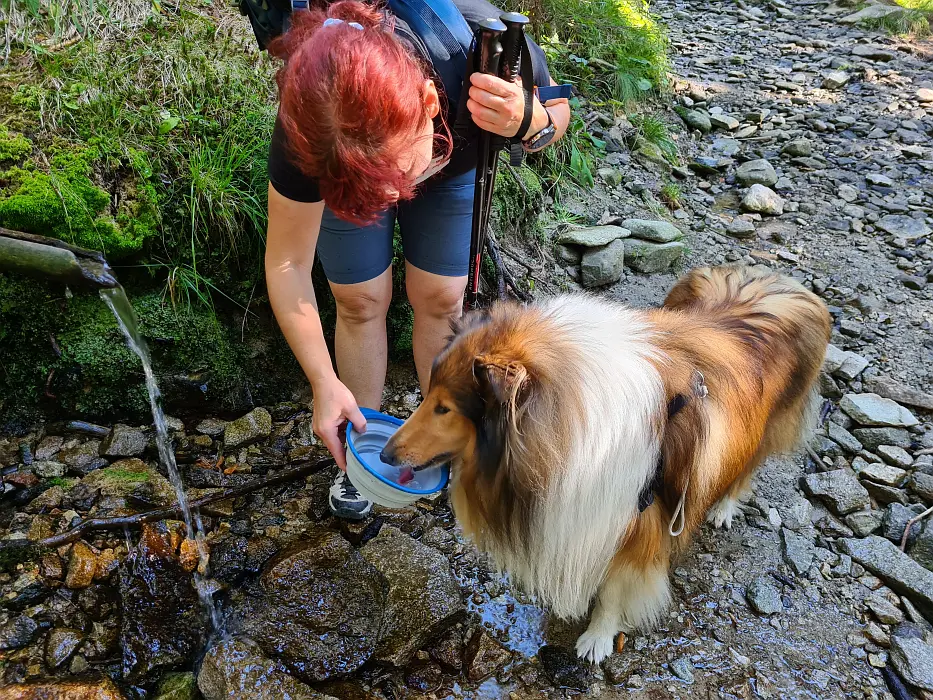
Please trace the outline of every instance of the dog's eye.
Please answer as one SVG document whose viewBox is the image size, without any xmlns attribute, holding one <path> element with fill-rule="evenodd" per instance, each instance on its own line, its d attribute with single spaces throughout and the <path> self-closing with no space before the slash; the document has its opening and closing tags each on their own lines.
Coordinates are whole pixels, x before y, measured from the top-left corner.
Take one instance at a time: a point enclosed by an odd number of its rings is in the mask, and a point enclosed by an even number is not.
<svg viewBox="0 0 933 700">
<path fill-rule="evenodd" d="M 446 414 L 450 412 L 449 408 L 438 403 L 434 410 L 435 414 L 441 415 Z"/>
</svg>

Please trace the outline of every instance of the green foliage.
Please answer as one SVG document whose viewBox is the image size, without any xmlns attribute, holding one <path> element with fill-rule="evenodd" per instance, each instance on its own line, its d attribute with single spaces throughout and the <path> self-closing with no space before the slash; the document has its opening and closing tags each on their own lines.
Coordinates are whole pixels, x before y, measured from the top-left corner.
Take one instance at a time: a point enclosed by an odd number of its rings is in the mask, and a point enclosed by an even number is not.
<svg viewBox="0 0 933 700">
<path fill-rule="evenodd" d="M 673 164 L 678 164 L 678 150 L 676 144 L 671 136 L 669 126 L 660 118 L 651 114 L 636 114 L 629 117 L 631 122 L 639 131 L 636 142 L 640 141 L 656 147 L 664 159 Z"/>
<path fill-rule="evenodd" d="M 644 99 L 667 87 L 667 39 L 663 30 L 651 16 L 647 3 L 641 0 L 515 0 L 507 3 L 511 8 L 526 12 L 531 17 L 535 36 L 546 52 L 555 77 L 571 80 L 585 94 L 594 98 L 613 99 L 625 103 Z"/>
<path fill-rule="evenodd" d="M 892 34 L 911 36 L 917 38 L 922 38 L 930 36 L 933 30 L 933 0 L 897 0 L 897 4 L 905 8 L 907 12 L 889 15 L 880 19 L 868 22 L 869 26 L 885 30 Z"/>
<path fill-rule="evenodd" d="M 0 163 L 7 161 L 11 161 L 18 162 L 30 152 L 32 148 L 32 144 L 30 140 L 21 134 L 12 134 L 7 127 L 0 123 Z"/>
<path fill-rule="evenodd" d="M 495 220 L 498 224 L 498 228 L 504 235 L 540 237 L 542 230 L 537 218 L 544 198 L 543 184 L 541 178 L 535 170 L 524 163 L 521 167 L 512 170 L 502 167 L 498 170 L 495 186 L 494 199 Z"/>
</svg>

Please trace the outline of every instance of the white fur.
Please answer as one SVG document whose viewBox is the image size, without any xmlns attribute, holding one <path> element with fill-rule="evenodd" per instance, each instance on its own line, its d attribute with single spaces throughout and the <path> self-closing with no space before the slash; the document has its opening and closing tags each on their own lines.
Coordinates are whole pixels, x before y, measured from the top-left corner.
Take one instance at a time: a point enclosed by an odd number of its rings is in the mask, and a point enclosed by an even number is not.
<svg viewBox="0 0 933 700">
<path fill-rule="evenodd" d="M 733 518 L 741 512 L 737 501 L 733 498 L 729 496 L 725 496 L 715 504 L 710 510 L 707 516 L 707 521 L 712 524 L 717 528 L 731 529 Z"/>
<path fill-rule="evenodd" d="M 651 342 L 652 330 L 640 314 L 594 297 L 575 295 L 552 298 L 541 305 L 555 339 L 587 362 L 575 362 L 569 356 L 565 371 L 575 373 L 574 382 L 585 398 L 585 415 L 579 417 L 576 433 L 569 438 L 574 449 L 560 471 L 552 476 L 532 524 L 533 540 L 520 550 L 500 549 L 505 543 L 489 541 L 481 544 L 524 589 L 540 597 L 558 617 L 569 619 L 583 617 L 605 579 L 610 564 L 632 521 L 638 516 L 638 494 L 655 472 L 659 451 L 656 429 L 657 414 L 664 404 L 664 388 L 659 374 L 648 359 L 658 352 Z M 581 641 L 582 652 L 593 658 L 604 655 L 608 635 L 609 651 L 619 624 L 608 617 L 621 618 L 624 608 L 627 624 L 649 623 L 656 614 L 655 606 L 639 603 L 644 584 L 630 575 L 623 577 L 627 592 L 611 596 L 624 607 L 606 613 L 606 619 L 591 626 L 594 632 Z"/>
</svg>

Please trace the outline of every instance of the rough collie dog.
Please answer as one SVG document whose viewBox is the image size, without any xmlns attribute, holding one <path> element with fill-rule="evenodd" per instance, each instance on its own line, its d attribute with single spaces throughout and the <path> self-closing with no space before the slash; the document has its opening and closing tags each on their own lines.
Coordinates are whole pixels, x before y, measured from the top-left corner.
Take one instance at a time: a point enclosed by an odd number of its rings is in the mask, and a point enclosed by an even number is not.
<svg viewBox="0 0 933 700">
<path fill-rule="evenodd" d="M 582 618 L 595 598 L 590 624 L 577 643 L 578 655 L 597 663 L 613 652 L 615 634 L 652 626 L 670 603 L 668 572 L 672 556 L 683 549 L 706 515 L 717 526 L 728 527 L 756 468 L 769 454 L 796 448 L 811 414 L 814 387 L 830 335 L 830 318 L 824 303 L 792 279 L 755 268 L 723 267 L 693 270 L 677 283 L 659 310 L 635 310 L 607 300 L 581 294 L 554 297 L 531 306 L 503 303 L 465 317 L 433 366 L 429 392 L 418 409 L 389 441 L 382 455 L 386 462 L 420 468 L 452 462 L 451 499 L 463 531 L 524 589 L 535 594 L 561 618 Z"/>
</svg>

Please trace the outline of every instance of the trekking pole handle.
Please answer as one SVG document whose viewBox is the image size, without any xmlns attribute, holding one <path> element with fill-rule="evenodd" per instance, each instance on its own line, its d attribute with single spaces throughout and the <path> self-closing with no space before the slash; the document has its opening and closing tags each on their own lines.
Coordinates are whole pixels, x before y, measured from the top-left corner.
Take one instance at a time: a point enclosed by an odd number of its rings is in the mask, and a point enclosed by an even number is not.
<svg viewBox="0 0 933 700">
<path fill-rule="evenodd" d="M 498 75 L 499 63 L 503 48 L 499 40 L 502 35 L 506 30 L 506 25 L 497 18 L 487 18 L 479 22 L 480 35 L 479 40 L 479 61 L 478 70 L 482 73 Z"/>
<path fill-rule="evenodd" d="M 503 50 L 500 65 L 499 77 L 508 82 L 515 82 L 519 77 L 521 53 L 521 47 L 525 26 L 531 21 L 525 16 L 516 12 L 511 12 L 500 15 L 500 19 L 506 28 L 502 41 Z"/>
</svg>

